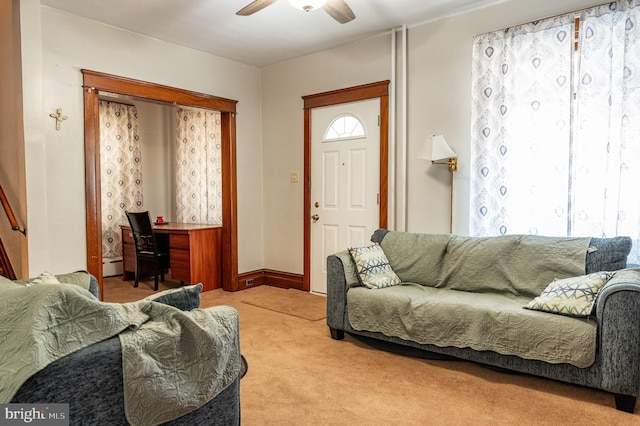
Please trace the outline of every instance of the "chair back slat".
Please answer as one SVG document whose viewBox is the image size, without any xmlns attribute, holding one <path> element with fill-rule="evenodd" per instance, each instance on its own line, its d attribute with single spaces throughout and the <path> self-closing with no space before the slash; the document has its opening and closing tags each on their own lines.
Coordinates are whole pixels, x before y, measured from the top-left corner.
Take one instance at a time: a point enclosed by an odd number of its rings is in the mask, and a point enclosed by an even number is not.
<svg viewBox="0 0 640 426">
<path fill-rule="evenodd" d="M 152 226 L 149 211 L 143 212 L 126 212 L 127 217 L 130 225 L 136 250 L 138 253 L 145 252 L 155 252 L 156 250 L 155 238 Z"/>
</svg>

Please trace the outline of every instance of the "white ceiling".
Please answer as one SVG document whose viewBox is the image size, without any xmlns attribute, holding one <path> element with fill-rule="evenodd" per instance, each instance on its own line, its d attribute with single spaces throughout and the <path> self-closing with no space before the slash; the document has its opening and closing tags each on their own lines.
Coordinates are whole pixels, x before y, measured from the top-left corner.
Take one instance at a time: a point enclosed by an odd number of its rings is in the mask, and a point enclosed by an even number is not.
<svg viewBox="0 0 640 426">
<path fill-rule="evenodd" d="M 322 10 L 306 12 L 293 8 L 287 0 L 281 0 L 251 16 L 236 16 L 236 12 L 253 0 L 41 0 L 41 4 L 130 31 L 168 42 L 259 67 L 267 66 L 361 39 L 405 25 L 410 26 L 440 19 L 449 16 L 503 2 L 508 0 L 346 0 L 357 17 L 354 21 L 340 25 Z"/>
</svg>

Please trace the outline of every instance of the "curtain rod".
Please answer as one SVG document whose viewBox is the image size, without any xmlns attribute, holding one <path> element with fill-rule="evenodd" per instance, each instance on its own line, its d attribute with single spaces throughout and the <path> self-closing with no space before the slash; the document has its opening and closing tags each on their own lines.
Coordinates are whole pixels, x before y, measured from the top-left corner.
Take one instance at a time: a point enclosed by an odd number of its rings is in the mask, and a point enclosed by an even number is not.
<svg viewBox="0 0 640 426">
<path fill-rule="evenodd" d="M 526 22 L 522 22 L 517 24 L 511 25 L 505 28 L 497 29 L 489 31 L 482 33 L 483 34 L 495 31 L 505 30 L 509 28 L 512 28 L 524 25 L 532 24 L 532 23 L 555 18 L 567 15 L 576 14 L 592 9 L 613 3 L 616 3 L 617 1 L 612 2 L 608 2 L 600 3 L 595 5 L 582 8 L 567 12 L 560 13 L 553 15 L 531 20 Z"/>
<path fill-rule="evenodd" d="M 100 99 L 100 100 L 111 103 L 115 103 L 126 106 L 135 107 L 136 107 L 136 105 L 122 102 L 108 100 L 104 99 Z"/>
<path fill-rule="evenodd" d="M 595 5 L 582 8 L 567 12 L 557 14 L 538 19 L 536 19 L 523 23 L 515 25 L 514 26 L 531 24 L 531 23 L 548 19 L 551 19 L 563 16 L 565 15 L 578 14 L 585 11 L 596 8 L 606 5 L 619 2 L 617 1 L 610 1 L 608 2 L 600 3 Z"/>
</svg>

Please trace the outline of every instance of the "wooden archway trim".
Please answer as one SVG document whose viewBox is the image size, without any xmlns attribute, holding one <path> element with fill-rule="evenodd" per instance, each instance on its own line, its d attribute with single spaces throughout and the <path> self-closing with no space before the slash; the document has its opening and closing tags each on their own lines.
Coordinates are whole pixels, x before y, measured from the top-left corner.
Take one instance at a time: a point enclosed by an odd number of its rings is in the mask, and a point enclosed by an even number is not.
<svg viewBox="0 0 640 426">
<path fill-rule="evenodd" d="M 99 115 L 99 92 L 103 91 L 140 98 L 150 101 L 213 109 L 221 112 L 222 162 L 222 218 L 223 222 L 222 233 L 222 275 L 223 289 L 227 291 L 238 291 L 237 187 L 236 168 L 236 123 L 235 118 L 237 101 L 166 86 L 83 69 L 84 109 L 85 167 L 86 228 L 87 236 L 87 270 L 98 278 L 102 295 L 102 252 L 100 184 Z"/>
<path fill-rule="evenodd" d="M 222 112 L 235 113 L 237 101 L 206 94 L 195 92 L 143 81 L 83 69 L 83 86 L 86 88 L 93 88 L 99 91 L 104 91 L 121 94 L 125 94 L 145 99 L 173 104 L 214 109 Z"/>
<path fill-rule="evenodd" d="M 389 139 L 389 80 L 378 82 L 310 95 L 303 96 L 304 106 L 304 220 L 304 252 L 303 291 L 310 291 L 311 261 L 311 127 L 311 112 L 313 108 L 323 107 L 378 98 L 380 99 L 380 174 L 379 191 L 380 195 L 379 214 L 379 225 L 382 229 L 387 227 L 388 219 L 388 177 Z"/>
</svg>

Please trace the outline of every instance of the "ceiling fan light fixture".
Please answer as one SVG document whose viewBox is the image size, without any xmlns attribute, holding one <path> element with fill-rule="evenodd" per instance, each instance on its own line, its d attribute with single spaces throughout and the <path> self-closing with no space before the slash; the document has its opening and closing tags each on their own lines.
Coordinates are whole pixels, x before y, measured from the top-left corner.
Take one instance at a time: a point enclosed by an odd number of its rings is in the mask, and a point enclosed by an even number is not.
<svg viewBox="0 0 640 426">
<path fill-rule="evenodd" d="M 328 0 L 289 0 L 290 4 L 295 7 L 301 10 L 308 12 L 322 7 Z"/>
</svg>

